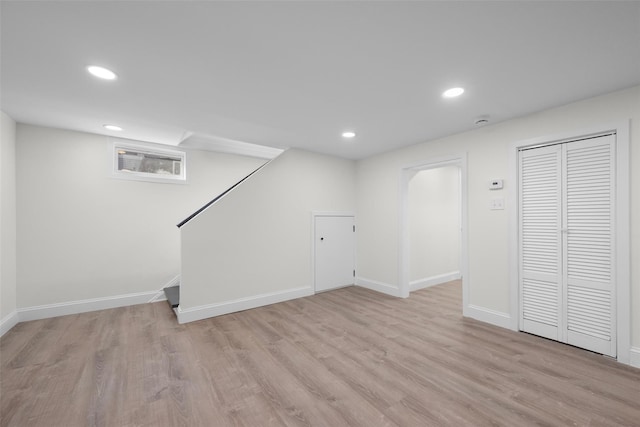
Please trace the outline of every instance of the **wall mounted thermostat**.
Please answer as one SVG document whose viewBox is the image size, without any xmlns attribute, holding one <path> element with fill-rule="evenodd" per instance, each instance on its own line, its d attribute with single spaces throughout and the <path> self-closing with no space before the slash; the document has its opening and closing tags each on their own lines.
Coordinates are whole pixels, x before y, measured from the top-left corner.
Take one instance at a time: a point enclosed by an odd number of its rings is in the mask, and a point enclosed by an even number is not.
<svg viewBox="0 0 640 427">
<path fill-rule="evenodd" d="M 503 187 L 503 180 L 501 179 L 494 179 L 496 180 L 491 180 L 489 184 L 489 189 L 491 190 L 495 190 L 502 189 Z"/>
</svg>

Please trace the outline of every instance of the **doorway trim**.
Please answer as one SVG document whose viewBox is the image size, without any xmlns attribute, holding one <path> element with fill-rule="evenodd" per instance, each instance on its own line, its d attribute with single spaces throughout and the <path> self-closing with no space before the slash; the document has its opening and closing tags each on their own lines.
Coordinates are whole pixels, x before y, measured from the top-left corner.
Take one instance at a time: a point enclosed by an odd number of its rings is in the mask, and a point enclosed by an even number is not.
<svg viewBox="0 0 640 427">
<path fill-rule="evenodd" d="M 509 290 L 510 312 L 511 316 L 510 329 L 520 331 L 519 278 L 518 201 L 518 152 L 524 147 L 541 146 L 565 142 L 572 140 L 586 138 L 612 132 L 616 132 L 616 195 L 616 231 L 615 236 L 616 268 L 616 297 L 617 361 L 630 365 L 631 349 L 631 297 L 630 274 L 630 142 L 630 120 L 558 134 L 514 142 L 510 144 L 508 156 L 508 176 L 509 180 L 508 197 L 514 201 L 514 208 L 509 211 Z"/>
<path fill-rule="evenodd" d="M 409 257 L 410 249 L 410 242 L 408 218 L 409 209 L 408 204 L 409 182 L 416 172 L 448 166 L 457 166 L 460 170 L 460 223 L 461 227 L 460 264 L 460 270 L 462 282 L 463 306 L 463 315 L 467 316 L 469 297 L 468 252 L 467 209 L 467 152 L 459 154 L 427 159 L 402 166 L 400 171 L 399 192 L 400 197 L 399 230 L 398 270 L 399 296 L 403 298 L 409 297 L 410 291 Z"/>
</svg>

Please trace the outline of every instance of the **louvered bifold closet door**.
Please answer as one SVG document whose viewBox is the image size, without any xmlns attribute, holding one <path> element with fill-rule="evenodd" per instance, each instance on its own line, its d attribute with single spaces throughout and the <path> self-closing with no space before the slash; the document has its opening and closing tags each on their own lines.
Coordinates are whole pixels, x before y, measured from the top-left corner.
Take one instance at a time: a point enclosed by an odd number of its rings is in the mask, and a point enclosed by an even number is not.
<svg viewBox="0 0 640 427">
<path fill-rule="evenodd" d="M 564 214 L 564 256 L 566 263 L 564 275 L 566 308 L 566 328 L 564 342 L 611 356 L 616 355 L 615 318 L 615 283 L 613 263 L 614 233 L 614 213 L 615 177 L 614 173 L 615 145 L 615 134 L 592 139 L 565 144 L 563 156 L 565 173 L 564 191 L 566 200 Z"/>
<path fill-rule="evenodd" d="M 561 320 L 562 288 L 562 244 L 560 231 L 562 218 L 562 189 L 561 170 L 562 150 L 560 145 L 523 151 L 519 153 L 519 165 L 520 265 L 520 318 L 522 330 L 555 340 L 560 340 L 563 329 Z"/>
</svg>

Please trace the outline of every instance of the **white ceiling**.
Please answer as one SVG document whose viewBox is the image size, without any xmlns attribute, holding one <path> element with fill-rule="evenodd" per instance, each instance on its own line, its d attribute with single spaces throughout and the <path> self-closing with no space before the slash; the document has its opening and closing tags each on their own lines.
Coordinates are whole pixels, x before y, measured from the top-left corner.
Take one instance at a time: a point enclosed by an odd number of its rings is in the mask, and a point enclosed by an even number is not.
<svg viewBox="0 0 640 427">
<path fill-rule="evenodd" d="M 589 97 L 640 84 L 640 2 L 399 2 L 309 2 L 107 1 L 103 2 L 59 1 L 1 1 L 1 108 L 16 121 L 175 145 L 191 135 L 202 149 L 203 141 L 238 141 L 275 147 L 296 147 L 355 159 L 474 128 L 474 118 L 487 114 L 494 123 Z M 104 65 L 119 74 L 116 82 L 99 81 L 86 73 L 86 65 Z M 443 99 L 439 94 L 452 86 L 463 86 L 467 91 L 457 99 Z M 346 129 L 358 132 L 355 139 L 346 143 L 339 134 Z M 118 124 L 126 130 L 118 133 L 102 129 L 104 123 Z"/>
</svg>

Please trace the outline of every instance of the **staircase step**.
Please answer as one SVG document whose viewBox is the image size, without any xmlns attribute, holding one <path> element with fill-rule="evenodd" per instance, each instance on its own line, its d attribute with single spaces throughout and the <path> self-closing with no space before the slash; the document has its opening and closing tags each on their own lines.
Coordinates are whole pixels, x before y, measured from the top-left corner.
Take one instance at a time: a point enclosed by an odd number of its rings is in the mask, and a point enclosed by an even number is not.
<svg viewBox="0 0 640 427">
<path fill-rule="evenodd" d="M 168 302 L 171 307 L 174 308 L 178 307 L 179 303 L 180 293 L 179 291 L 180 287 L 178 284 L 178 286 L 166 287 L 164 290 L 165 295 Z"/>
</svg>

